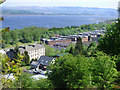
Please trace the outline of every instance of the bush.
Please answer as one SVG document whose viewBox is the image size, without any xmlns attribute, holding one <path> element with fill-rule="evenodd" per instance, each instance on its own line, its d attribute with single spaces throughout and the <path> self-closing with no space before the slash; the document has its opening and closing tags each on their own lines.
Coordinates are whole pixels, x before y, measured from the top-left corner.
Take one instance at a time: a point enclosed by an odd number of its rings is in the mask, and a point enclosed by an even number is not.
<svg viewBox="0 0 120 90">
<path fill-rule="evenodd" d="M 22 72 L 21 76 L 18 77 L 18 80 L 17 80 L 13 82 L 12 81 L 11 88 L 53 88 L 53 86 L 49 80 L 47 79 L 40 78 L 39 80 L 38 80 L 31 78 L 32 75 L 28 73 Z"/>
<path fill-rule="evenodd" d="M 33 76 L 27 73 L 23 72 L 22 72 L 21 76 L 18 77 L 18 80 L 16 80 L 12 83 L 11 87 L 14 88 L 35 88 L 35 83 L 32 78 L 29 77 Z"/>
</svg>

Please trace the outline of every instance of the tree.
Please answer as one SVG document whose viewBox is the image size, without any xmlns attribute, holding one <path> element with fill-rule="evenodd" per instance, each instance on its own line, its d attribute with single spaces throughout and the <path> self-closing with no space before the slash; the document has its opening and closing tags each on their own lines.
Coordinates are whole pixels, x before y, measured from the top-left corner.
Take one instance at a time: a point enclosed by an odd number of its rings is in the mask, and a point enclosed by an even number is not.
<svg viewBox="0 0 120 90">
<path fill-rule="evenodd" d="M 89 46 L 88 45 L 88 50 L 93 49 L 95 49 L 97 45 L 96 44 L 93 40 L 92 44 L 91 42 Z"/>
<path fill-rule="evenodd" d="M 83 49 L 82 42 L 82 38 L 80 36 L 78 39 L 77 37 L 77 42 L 75 48 L 75 50 L 76 54 L 81 54 L 82 56 Z"/>
<path fill-rule="evenodd" d="M 116 62 L 116 66 L 118 67 L 116 67 L 119 72 L 120 70 L 120 54 L 116 56 L 118 57 L 115 59 L 117 59 Z"/>
<path fill-rule="evenodd" d="M 30 61 L 29 56 L 27 51 L 25 51 L 24 54 L 23 62 L 27 65 L 31 64 L 30 63 Z"/>
<path fill-rule="evenodd" d="M 51 72 L 48 73 L 48 78 L 52 83 L 55 87 L 56 88 L 82 88 L 96 86 L 102 88 L 110 87 L 113 82 L 114 82 L 116 78 L 118 73 L 116 67 L 115 69 L 116 65 L 114 59 L 102 52 L 96 52 L 98 53 L 94 54 L 94 57 L 88 57 L 90 58 L 80 55 L 75 56 L 75 57 L 70 54 L 68 54 L 56 59 L 54 64 L 51 64 L 49 69 L 50 69 Z"/>
<path fill-rule="evenodd" d="M 79 55 L 75 57 L 74 57 L 70 54 L 66 55 L 64 55 L 64 56 L 57 59 L 56 60 L 54 64 L 51 64 L 50 69 L 50 71 L 52 72 L 48 73 L 48 79 L 52 82 L 56 89 L 57 88 L 76 88 L 87 87 L 85 86 L 89 85 L 90 80 L 89 77 L 89 67 L 90 63 L 88 63 L 89 61 L 89 59 Z"/>
<path fill-rule="evenodd" d="M 18 59 L 14 59 L 13 61 L 9 60 L 11 59 L 6 56 L 4 58 L 1 54 L 0 57 L 1 62 L 0 63 L 1 67 L 2 67 L 0 72 L 2 75 L 0 79 L 2 82 L 2 86 L 5 87 L 10 87 L 10 83 L 13 81 L 9 78 L 12 72 L 13 76 L 14 75 L 15 80 L 19 79 L 17 77 L 21 74 L 21 70 L 20 65 L 21 67 L 21 61 L 23 57 L 24 56 L 19 55 Z M 6 79 L 4 76 L 4 75 L 8 74 L 6 75 L 8 75 Z"/>
<path fill-rule="evenodd" d="M 61 51 L 61 53 L 65 53 L 65 49 L 61 49 L 60 53 Z"/>
<path fill-rule="evenodd" d="M 18 80 L 16 80 L 12 83 L 11 87 L 11 89 L 13 85 L 14 87 L 15 88 L 36 88 L 35 85 L 35 83 L 31 77 L 30 79 L 31 75 L 30 74 L 22 72 L 22 73 L 18 78 Z"/>
<path fill-rule="evenodd" d="M 103 35 L 99 41 L 98 48 L 98 49 L 108 54 L 114 55 L 118 55 L 120 52 L 120 20 L 118 20 L 118 23 L 114 23 L 111 25 L 110 26 L 109 28 L 108 26 L 107 32 L 106 30 L 104 37 Z"/>
<path fill-rule="evenodd" d="M 35 88 L 44 89 L 53 88 L 53 86 L 49 80 L 47 79 L 39 78 L 41 79 L 37 80 L 31 77 L 32 75 L 28 73 L 22 72 L 22 73 L 18 78 L 18 80 L 15 80 L 11 83 L 10 88 L 26 88 L 24 89 L 29 88 Z"/>
<path fill-rule="evenodd" d="M 45 45 L 45 56 L 53 56 L 61 53 L 60 52 L 60 51 L 57 50 L 47 45 Z"/>
<path fill-rule="evenodd" d="M 97 46 L 95 42 L 93 41 L 87 48 L 87 50 L 84 50 L 84 54 L 87 56 L 92 56 L 92 53 L 93 55 L 96 51 Z"/>
<path fill-rule="evenodd" d="M 74 54 L 74 49 L 75 48 L 71 47 L 69 53 Z"/>
<path fill-rule="evenodd" d="M 16 43 L 16 45 L 13 51 L 14 51 L 13 54 L 13 58 L 16 59 L 17 59 L 20 53 L 19 48 L 19 47 Z"/>
<path fill-rule="evenodd" d="M 0 70 L 0 81 L 2 81 L 2 85 L 0 82 L 0 90 L 2 87 L 6 87 L 4 88 L 9 87 L 9 85 L 12 81 L 13 80 L 9 79 L 10 74 L 13 73 L 15 79 L 17 80 L 17 78 L 21 73 L 20 64 L 21 66 L 21 61 L 23 57 L 19 54 L 17 60 L 15 58 L 14 61 L 11 61 L 10 58 L 9 58 L 6 56 L 0 54 L 0 67 L 1 65 Z M 5 32 L 9 32 L 9 27 L 8 27 L 4 29 L 2 29 L 2 32 L 0 29 L 0 34 L 2 34 L 1 37 L 4 33 L 5 35 Z M 10 37 L 8 33 L 7 39 L 5 39 L 9 41 L 8 42 L 7 44 L 10 43 Z M 1 0 L 0 3 L 0 4 L 6 1 L 7 0 Z M 3 43 L 4 42 L 0 37 L 0 44 L 2 42 Z M 7 78 L 4 77 L 4 75 L 5 75 L 8 74 Z M 5 20 L 2 18 L 4 17 L 0 18 L 0 20 L 4 21 L 2 20 Z M 6 37 L 4 36 L 3 36 L 4 38 Z M 8 41 L 4 41 L 6 42 Z M 15 62 L 16 60 L 16 64 Z"/>
<path fill-rule="evenodd" d="M 10 32 L 3 32 L 2 35 L 3 40 L 6 45 L 7 43 L 7 45 L 11 43 L 11 37 L 9 33 Z"/>
<path fill-rule="evenodd" d="M 22 32 L 22 36 L 23 38 L 22 42 L 25 43 L 27 43 L 32 42 L 33 38 L 32 33 L 30 31 L 26 30 Z"/>
<path fill-rule="evenodd" d="M 11 34 L 12 44 L 16 44 L 18 41 L 18 34 L 15 32 L 11 31 L 10 34 Z"/>
<path fill-rule="evenodd" d="M 0 78 L 2 82 L 2 86 L 5 87 L 10 87 L 9 84 L 13 81 L 9 78 L 11 74 L 13 74 L 15 79 L 17 80 L 17 77 L 21 74 L 21 70 L 20 65 L 21 67 L 21 61 L 23 58 L 23 56 L 18 53 L 16 53 L 16 56 L 18 57 L 16 57 L 12 60 L 6 56 L 0 54 L 0 62 L 1 60 L 0 65 L 2 68 L 0 71 L 2 76 L 0 77 L 2 78 Z M 6 79 L 4 75 L 8 75 Z M 17 49 L 16 50 L 17 52 Z"/>
<path fill-rule="evenodd" d="M 91 75 L 92 79 L 92 84 L 95 85 L 99 85 L 100 87 L 101 88 L 110 87 L 111 83 L 115 80 L 116 75 L 117 77 L 117 72 L 118 74 L 116 67 L 115 69 L 116 66 L 115 61 L 109 56 L 102 52 L 97 52 L 94 56 L 94 58 L 92 62 L 91 70 L 92 72 L 92 77 Z"/>
<path fill-rule="evenodd" d="M 40 39 L 39 31 L 37 30 L 33 32 L 33 40 L 35 41 L 39 41 Z"/>
</svg>

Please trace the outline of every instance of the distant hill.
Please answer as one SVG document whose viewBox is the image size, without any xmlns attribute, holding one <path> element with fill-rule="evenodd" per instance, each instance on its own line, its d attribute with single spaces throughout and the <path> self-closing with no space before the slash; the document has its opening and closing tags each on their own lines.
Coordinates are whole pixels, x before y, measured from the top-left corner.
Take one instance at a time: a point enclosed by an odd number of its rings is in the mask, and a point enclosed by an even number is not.
<svg viewBox="0 0 120 90">
<path fill-rule="evenodd" d="M 17 14 L 30 15 L 34 14 L 32 15 L 97 15 L 112 16 L 117 16 L 118 14 L 116 9 L 105 8 L 101 8 L 85 7 L 46 7 L 30 6 L 25 6 L 23 7 L 3 7 L 2 13 L 5 14 L 9 15 L 13 14 L 11 15 L 15 14 L 15 15 Z"/>
</svg>

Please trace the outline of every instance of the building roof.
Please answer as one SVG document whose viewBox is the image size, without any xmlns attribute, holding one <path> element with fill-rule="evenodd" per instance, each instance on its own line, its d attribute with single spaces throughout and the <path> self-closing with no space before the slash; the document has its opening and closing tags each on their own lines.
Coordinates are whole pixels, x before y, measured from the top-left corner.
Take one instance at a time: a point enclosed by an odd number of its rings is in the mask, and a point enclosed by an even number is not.
<svg viewBox="0 0 120 90">
<path fill-rule="evenodd" d="M 46 66 L 50 64 L 49 63 L 55 58 L 46 56 L 41 56 L 39 60 L 36 62 L 39 62 L 39 64 L 46 65 Z"/>
<path fill-rule="evenodd" d="M 53 45 L 64 46 L 69 46 L 71 44 L 69 43 L 56 43 Z"/>
<path fill-rule="evenodd" d="M 50 46 L 50 47 L 58 50 L 61 51 L 61 49 L 67 49 L 64 47 L 60 47 L 54 46 Z"/>
<path fill-rule="evenodd" d="M 42 55 L 38 61 L 32 61 L 31 65 L 32 65 L 36 66 L 41 64 L 44 65 L 48 66 L 50 62 L 54 59 L 53 57 L 43 56 Z"/>
<path fill-rule="evenodd" d="M 21 54 L 25 52 L 23 51 L 29 51 L 27 52 L 37 50 L 43 48 L 44 48 L 44 46 L 40 44 L 31 44 L 33 45 L 23 46 L 19 47 L 20 52 Z"/>
</svg>

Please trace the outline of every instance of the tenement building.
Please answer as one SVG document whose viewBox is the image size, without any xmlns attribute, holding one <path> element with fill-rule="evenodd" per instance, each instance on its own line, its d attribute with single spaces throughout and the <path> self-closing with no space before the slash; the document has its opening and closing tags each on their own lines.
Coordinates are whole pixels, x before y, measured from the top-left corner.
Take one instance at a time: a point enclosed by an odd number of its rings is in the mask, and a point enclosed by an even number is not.
<svg viewBox="0 0 120 90">
<path fill-rule="evenodd" d="M 24 54 L 25 51 L 27 51 L 29 56 L 30 60 L 35 59 L 39 60 L 38 59 L 42 56 L 45 56 L 45 47 L 43 45 L 39 44 L 31 44 L 33 45 L 19 46 L 19 48 L 20 54 Z M 10 49 L 7 53 L 7 56 L 12 59 L 13 59 L 13 57 L 14 49 Z"/>
<path fill-rule="evenodd" d="M 45 47 L 43 45 L 39 44 L 35 44 L 33 45 L 23 46 L 19 47 L 19 50 L 22 55 L 25 51 L 27 51 L 29 56 L 30 60 L 34 59 L 38 59 L 42 56 L 45 56 Z"/>
</svg>

